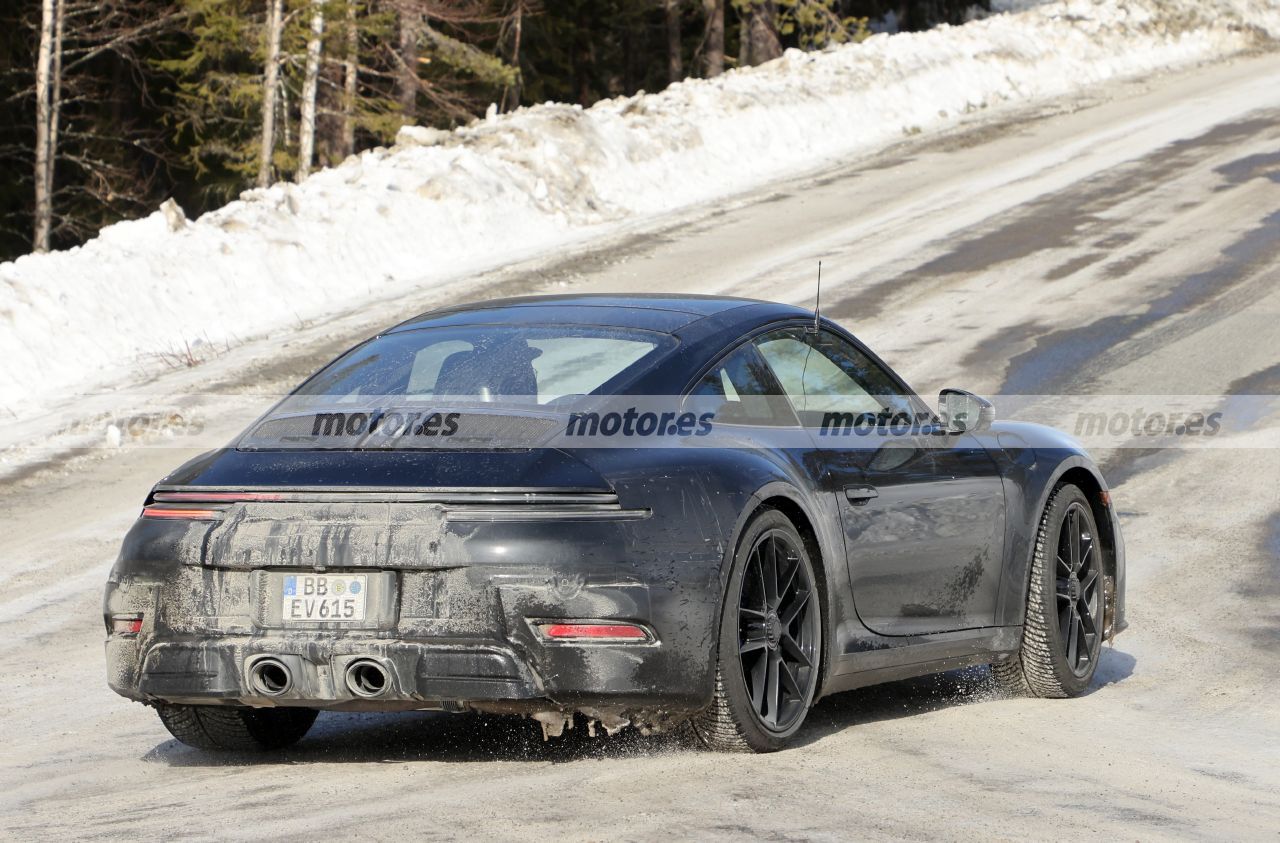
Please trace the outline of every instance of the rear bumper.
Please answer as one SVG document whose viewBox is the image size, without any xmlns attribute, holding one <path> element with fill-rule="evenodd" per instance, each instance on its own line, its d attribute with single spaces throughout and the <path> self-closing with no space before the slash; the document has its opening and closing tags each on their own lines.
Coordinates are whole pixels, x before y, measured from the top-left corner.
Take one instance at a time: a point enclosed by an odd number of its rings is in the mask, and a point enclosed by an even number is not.
<svg viewBox="0 0 1280 843">
<path fill-rule="evenodd" d="M 698 710 L 710 701 L 719 606 L 718 568 L 685 563 L 682 578 L 638 576 L 639 569 L 604 571 L 482 567 L 449 571 L 392 571 L 397 585 L 378 626 L 364 629 L 284 629 L 263 620 L 262 597 L 253 584 L 262 572 L 173 566 L 165 577 L 115 575 L 106 592 L 105 615 L 142 616 L 141 632 L 107 636 L 108 685 L 120 695 L 143 702 L 269 706 L 286 705 L 338 710 L 472 709 L 533 712 L 592 708 L 614 712 L 661 711 L 676 713 Z M 538 622 L 570 619 L 638 624 L 652 632 L 651 640 L 595 642 L 548 640 L 538 633 Z M 352 692 L 346 670 L 357 659 L 370 659 L 382 666 L 388 678 L 386 690 L 371 699 Z M 250 672 L 255 661 L 269 656 L 288 667 L 290 689 L 271 697 L 258 692 Z"/>
<path fill-rule="evenodd" d="M 337 710 L 458 710 L 480 708 L 535 711 L 555 707 L 654 708 L 659 706 L 696 708 L 700 701 L 696 690 L 636 684 L 637 665 L 659 654 L 662 644 L 580 645 L 557 644 L 546 648 L 535 667 L 517 648 L 486 641 L 421 642 L 398 640 L 359 641 L 351 639 L 247 637 L 150 639 L 113 635 L 107 641 L 110 686 L 122 695 L 136 700 L 194 704 L 287 705 Z M 388 678 L 387 689 L 372 699 L 355 693 L 347 684 L 347 667 L 359 660 L 372 660 L 383 667 Z M 283 663 L 289 673 L 289 689 L 275 697 L 256 692 L 249 671 L 264 657 Z"/>
<path fill-rule="evenodd" d="M 126 537 L 107 586 L 104 608 L 110 630 L 115 618 L 142 618 L 140 631 L 108 636 L 109 685 L 121 695 L 145 702 L 160 702 L 378 710 L 484 708 L 537 713 L 592 708 L 690 711 L 705 707 L 712 695 L 724 543 L 703 521 L 690 518 L 684 494 L 666 497 L 677 510 L 673 519 L 609 504 L 526 500 L 543 492 L 504 492 L 499 503 L 472 504 L 456 491 L 443 503 L 435 492 L 339 490 L 279 493 L 290 500 L 217 502 L 219 517 L 207 521 L 140 517 Z M 280 612 L 283 574 L 367 574 L 365 620 L 288 625 Z M 652 633 L 640 641 L 546 641 L 537 624 L 560 621 L 637 624 Z M 374 659 L 391 677 L 385 692 L 370 700 L 350 693 L 345 667 L 356 658 Z M 289 691 L 271 697 L 258 694 L 249 671 L 253 659 L 275 657 L 295 675 Z"/>
</svg>

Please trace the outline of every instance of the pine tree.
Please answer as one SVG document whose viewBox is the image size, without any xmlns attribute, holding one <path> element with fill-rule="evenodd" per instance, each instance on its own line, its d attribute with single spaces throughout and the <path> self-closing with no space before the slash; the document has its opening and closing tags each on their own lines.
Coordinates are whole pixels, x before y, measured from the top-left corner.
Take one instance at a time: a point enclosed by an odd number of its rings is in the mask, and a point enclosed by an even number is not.
<svg viewBox="0 0 1280 843">
<path fill-rule="evenodd" d="M 778 32 L 782 38 L 792 38 L 798 47 L 805 50 L 821 49 L 832 44 L 865 40 L 870 34 L 867 16 L 842 15 L 837 0 L 775 0 Z"/>
<path fill-rule="evenodd" d="M 502 59 L 500 32 L 513 17 L 524 14 L 529 4 L 518 3 L 506 9 L 491 0 L 393 0 L 398 20 L 398 48 L 392 56 L 396 76 L 395 93 L 405 123 L 425 122 L 429 123 L 465 121 L 519 83 L 519 70 Z"/>
<path fill-rule="evenodd" d="M 266 35 L 269 13 L 265 3 L 278 3 L 282 0 L 182 0 L 190 19 L 189 42 L 182 46 L 175 57 L 157 60 L 157 66 L 175 76 L 176 104 L 169 118 L 175 144 L 182 152 L 185 164 L 200 187 L 197 191 L 215 201 L 225 201 L 240 191 L 253 178 L 263 181 L 263 165 L 269 169 L 271 161 L 262 157 L 263 147 L 275 147 L 274 124 L 265 132 L 263 118 L 265 65 L 269 50 Z"/>
<path fill-rule="evenodd" d="M 34 248 L 58 248 L 82 241 L 110 222 L 151 212 L 166 197 L 175 197 L 192 216 L 219 205 L 249 186 L 298 177 L 370 146 L 389 144 L 406 122 L 448 127 L 468 122 L 496 103 L 503 112 L 546 99 L 590 104 L 601 98 L 660 89 L 689 71 L 715 77 L 728 66 L 766 62 L 785 48 L 817 49 L 867 36 L 866 20 L 893 11 L 908 30 L 962 20 L 966 9 L 987 0 L 149 0 L 147 0 L 31 0 L 0 5 L 0 170 L 11 177 L 0 182 L 0 259 Z"/>
</svg>

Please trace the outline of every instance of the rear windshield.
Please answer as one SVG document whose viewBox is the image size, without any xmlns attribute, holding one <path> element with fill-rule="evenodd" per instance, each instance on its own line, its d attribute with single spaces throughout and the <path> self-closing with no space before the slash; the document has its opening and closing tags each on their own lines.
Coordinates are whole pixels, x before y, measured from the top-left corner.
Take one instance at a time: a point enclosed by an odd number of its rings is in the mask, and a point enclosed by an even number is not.
<svg viewBox="0 0 1280 843">
<path fill-rule="evenodd" d="M 410 330 L 381 336 L 344 355 L 311 378 L 256 425 L 236 445 L 240 449 L 317 448 L 515 447 L 538 441 L 558 426 L 551 418 L 585 396 L 613 394 L 676 344 L 672 336 L 640 330 L 586 326 L 473 325 Z"/>
<path fill-rule="evenodd" d="M 451 397 L 544 405 L 566 396 L 587 395 L 627 378 L 642 368 L 641 362 L 674 341 L 667 335 L 629 329 L 580 326 L 470 326 L 413 330 L 381 336 L 339 358 L 296 391 L 297 395 L 345 397 L 362 396 L 402 396 L 410 400 Z"/>
</svg>

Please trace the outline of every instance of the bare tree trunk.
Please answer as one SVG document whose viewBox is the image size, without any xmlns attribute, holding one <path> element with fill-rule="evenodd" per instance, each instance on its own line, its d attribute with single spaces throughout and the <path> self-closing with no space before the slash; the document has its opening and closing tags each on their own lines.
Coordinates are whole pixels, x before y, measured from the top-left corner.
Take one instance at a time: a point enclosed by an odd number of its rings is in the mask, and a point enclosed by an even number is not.
<svg viewBox="0 0 1280 843">
<path fill-rule="evenodd" d="M 310 174 L 314 153 L 316 126 L 316 103 L 324 24 L 324 0 L 311 0 L 311 33 L 308 39 L 302 96 L 299 139 L 299 161 L 295 180 L 300 182 Z"/>
<path fill-rule="evenodd" d="M 59 147 L 63 78 L 64 36 L 67 0 L 56 0 L 55 25 L 52 66 L 49 141 L 48 140 L 50 164 L 48 171 L 48 194 L 52 200 L 54 193 L 54 176 L 56 169 Z"/>
<path fill-rule="evenodd" d="M 725 8 L 725 0 L 704 0 L 703 4 L 706 16 L 705 47 L 705 73 L 708 78 L 720 75 L 724 70 Z"/>
<path fill-rule="evenodd" d="M 776 24 L 776 6 L 773 0 L 752 0 L 749 15 L 745 23 L 747 30 L 746 34 L 747 42 L 745 49 L 745 64 L 758 65 L 778 57 L 782 52 L 781 43 Z"/>
<path fill-rule="evenodd" d="M 400 7 L 399 47 L 400 65 L 396 85 L 396 96 L 406 123 L 415 122 L 419 81 L 417 69 L 418 61 L 418 44 L 421 34 L 421 24 L 420 13 L 409 0 L 402 0 Z"/>
<path fill-rule="evenodd" d="M 606 79 L 605 84 L 609 96 L 616 96 L 620 94 L 630 95 L 636 93 L 639 87 L 636 80 L 642 77 L 643 72 L 639 67 L 642 54 L 636 45 L 636 28 L 632 26 L 624 26 L 621 31 L 622 46 L 623 50 L 621 88 L 618 89 L 616 79 Z M 644 58 L 649 58 L 645 53 Z"/>
<path fill-rule="evenodd" d="M 668 58 L 668 73 L 669 81 L 673 83 L 679 81 L 684 78 L 682 55 L 680 0 L 664 0 L 665 9 Z"/>
<path fill-rule="evenodd" d="M 51 146 L 52 110 L 52 86 L 51 82 L 56 24 L 55 0 L 42 0 L 41 27 L 36 69 L 36 137 L 34 181 L 35 195 L 33 249 L 38 252 L 44 252 L 49 250 L 52 213 L 51 191 L 54 156 Z"/>
<path fill-rule="evenodd" d="M 289 85 L 281 84 L 279 88 L 279 107 L 278 112 L 280 124 L 278 134 L 281 142 L 286 150 L 291 146 L 293 141 L 291 136 L 289 119 L 291 113 L 289 99 Z"/>
<path fill-rule="evenodd" d="M 283 0 L 269 0 L 267 18 L 267 53 L 264 70 L 264 91 L 262 109 L 262 128 L 258 183 L 258 187 L 267 187 L 270 183 L 272 171 L 272 159 L 275 143 L 275 117 L 277 96 L 279 87 L 279 57 L 283 25 Z"/>
<path fill-rule="evenodd" d="M 522 91 L 522 77 L 520 73 L 520 52 L 521 48 L 523 16 L 525 9 L 525 0 L 517 0 L 511 16 L 512 30 L 512 44 L 509 56 L 509 64 L 516 69 L 517 75 L 515 84 L 505 89 L 503 93 L 503 112 L 512 111 L 519 107 Z"/>
<path fill-rule="evenodd" d="M 355 153 L 355 110 L 358 88 L 359 33 L 357 19 L 357 3 L 351 0 L 347 7 L 346 54 L 344 62 L 344 82 L 342 136 L 342 154 L 344 158 Z"/>
</svg>

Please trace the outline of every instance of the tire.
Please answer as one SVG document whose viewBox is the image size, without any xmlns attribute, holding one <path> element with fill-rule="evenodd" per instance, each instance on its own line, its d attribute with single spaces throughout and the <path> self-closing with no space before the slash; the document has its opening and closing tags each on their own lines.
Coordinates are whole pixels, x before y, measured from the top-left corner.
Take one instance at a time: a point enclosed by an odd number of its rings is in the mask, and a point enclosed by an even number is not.
<svg viewBox="0 0 1280 843">
<path fill-rule="evenodd" d="M 821 662 L 823 624 L 815 572 L 804 542 L 790 520 L 778 510 L 766 509 L 749 523 L 740 542 L 731 571 L 721 619 L 714 693 L 711 705 L 691 720 L 692 731 L 706 748 L 726 752 L 773 752 L 785 747 L 802 726 L 816 692 Z M 765 585 L 771 570 L 773 586 Z"/>
<path fill-rule="evenodd" d="M 281 749 L 296 743 L 307 733 L 317 717 L 317 710 L 302 708 L 267 708 L 261 709 L 218 706 L 204 706 L 158 703 L 156 709 L 161 721 L 174 738 L 187 745 L 201 750 L 247 752 Z"/>
<path fill-rule="evenodd" d="M 1105 631 L 1105 581 L 1100 534 L 1087 498 L 1077 486 L 1063 483 L 1056 487 L 1049 497 L 1038 528 L 1030 574 L 1022 641 L 1017 655 L 992 664 L 992 676 L 1008 693 L 1044 698 L 1062 698 L 1080 695 L 1088 688 L 1096 669 Z M 1072 523 L 1079 524 L 1076 558 L 1071 556 Z"/>
</svg>

